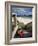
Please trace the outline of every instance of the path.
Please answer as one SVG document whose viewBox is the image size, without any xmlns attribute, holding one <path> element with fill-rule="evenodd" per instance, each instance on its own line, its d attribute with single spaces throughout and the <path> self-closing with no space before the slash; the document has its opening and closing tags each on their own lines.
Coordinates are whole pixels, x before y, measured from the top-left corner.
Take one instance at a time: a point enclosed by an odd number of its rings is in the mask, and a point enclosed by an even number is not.
<svg viewBox="0 0 38 46">
<path fill-rule="evenodd" d="M 13 39 L 15 35 L 18 28 L 18 27 L 17 25 L 14 29 L 14 31 L 12 33 L 12 37 Z"/>
</svg>

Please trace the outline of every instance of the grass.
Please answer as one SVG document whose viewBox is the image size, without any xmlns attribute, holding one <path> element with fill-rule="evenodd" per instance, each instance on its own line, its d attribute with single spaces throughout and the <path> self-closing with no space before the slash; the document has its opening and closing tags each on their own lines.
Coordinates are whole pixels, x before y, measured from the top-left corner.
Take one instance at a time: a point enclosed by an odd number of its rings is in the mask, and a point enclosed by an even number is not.
<svg viewBox="0 0 38 46">
<path fill-rule="evenodd" d="M 32 32 L 32 22 L 31 22 L 26 25 L 23 24 L 25 23 L 20 23 L 16 24 L 18 25 L 18 29 L 19 28 L 29 31 L 27 32 Z"/>
</svg>

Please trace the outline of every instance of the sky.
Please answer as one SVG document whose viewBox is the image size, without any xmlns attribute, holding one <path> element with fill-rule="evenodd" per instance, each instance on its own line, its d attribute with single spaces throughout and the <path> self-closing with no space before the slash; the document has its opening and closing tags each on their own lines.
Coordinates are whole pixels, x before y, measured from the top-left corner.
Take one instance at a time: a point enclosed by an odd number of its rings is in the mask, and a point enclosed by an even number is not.
<svg viewBox="0 0 38 46">
<path fill-rule="evenodd" d="M 32 8 L 20 7 L 13 7 L 11 8 L 12 12 L 12 13 L 16 13 L 18 15 L 23 15 L 21 16 L 26 15 L 27 16 L 32 15 Z"/>
</svg>

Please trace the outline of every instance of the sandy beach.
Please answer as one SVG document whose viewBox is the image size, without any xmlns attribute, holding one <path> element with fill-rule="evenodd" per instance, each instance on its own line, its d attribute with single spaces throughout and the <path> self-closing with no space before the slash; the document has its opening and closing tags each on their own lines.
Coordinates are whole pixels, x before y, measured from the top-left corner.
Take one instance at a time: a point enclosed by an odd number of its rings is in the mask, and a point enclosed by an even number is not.
<svg viewBox="0 0 38 46">
<path fill-rule="evenodd" d="M 20 22 L 24 23 L 25 25 L 31 22 L 33 21 L 31 20 L 33 19 L 29 18 L 17 17 L 17 20 Z"/>
</svg>

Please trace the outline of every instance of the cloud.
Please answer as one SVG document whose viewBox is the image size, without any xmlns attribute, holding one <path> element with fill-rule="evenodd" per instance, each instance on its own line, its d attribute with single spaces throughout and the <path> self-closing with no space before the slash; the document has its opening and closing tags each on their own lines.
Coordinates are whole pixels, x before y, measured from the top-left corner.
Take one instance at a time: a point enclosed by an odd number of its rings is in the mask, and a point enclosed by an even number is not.
<svg viewBox="0 0 38 46">
<path fill-rule="evenodd" d="M 16 13 L 18 15 L 32 15 L 32 8 L 16 8 L 18 7 L 14 8 L 16 7 L 12 8 L 12 14 L 13 12 Z"/>
</svg>

